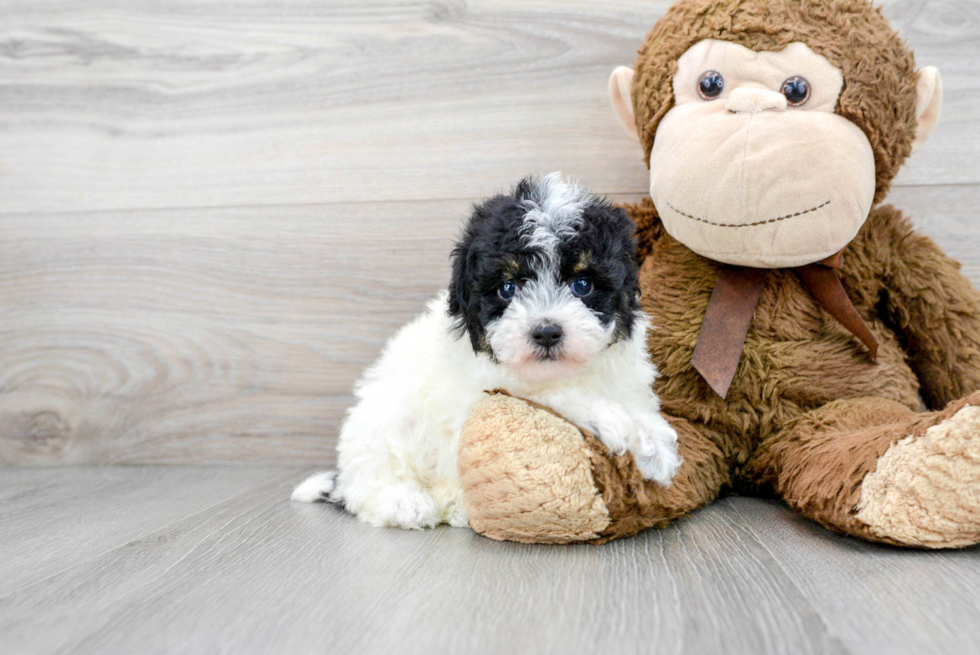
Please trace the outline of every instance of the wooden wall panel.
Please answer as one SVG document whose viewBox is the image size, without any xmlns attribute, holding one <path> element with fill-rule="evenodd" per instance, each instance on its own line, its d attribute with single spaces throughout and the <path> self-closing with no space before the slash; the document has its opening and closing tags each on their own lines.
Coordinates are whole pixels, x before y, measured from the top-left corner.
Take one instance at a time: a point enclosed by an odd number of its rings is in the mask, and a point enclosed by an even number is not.
<svg viewBox="0 0 980 655">
<path fill-rule="evenodd" d="M 318 2 L 214 1 L 68 3 L 61 1 L 0 1 L 0 461 L 24 464 L 254 462 L 306 463 L 333 459 L 333 440 L 354 380 L 391 334 L 446 283 L 449 245 L 471 202 L 531 173 L 561 168 L 602 192 L 633 199 L 644 193 L 646 173 L 636 148 L 619 129 L 605 100 L 605 78 L 612 66 L 630 61 L 643 33 L 667 2 Z M 959 2 L 889 1 L 884 9 L 917 51 L 920 61 L 943 69 L 947 102 L 938 132 L 902 173 L 890 200 L 903 207 L 980 281 L 980 69 L 980 6 Z"/>
<path fill-rule="evenodd" d="M 155 211 L 36 217 L 0 216 L 0 353 L 0 462 L 33 464 L 249 462 L 306 463 L 332 460 L 334 438 L 354 381 L 398 327 L 415 315 L 447 281 L 447 256 L 460 219 L 469 210 L 466 200 L 395 203 Z M 971 209 L 980 205 L 980 187 L 905 187 L 891 197 L 951 253 L 965 262 L 964 272 L 980 284 L 980 232 Z"/>
<path fill-rule="evenodd" d="M 385 340 L 446 283 L 448 254 L 459 218 L 469 209 L 466 201 L 129 212 L 114 214 L 0 218 L 0 297 L 4 308 L 0 327 L 0 461 L 32 463 L 132 463 L 141 462 L 308 461 L 325 458 L 354 380 L 364 365 L 376 356 Z"/>
<path fill-rule="evenodd" d="M 606 192 L 641 193 L 647 185 L 637 146 L 619 129 L 606 100 L 606 80 L 613 66 L 630 63 L 646 30 L 670 3 L 659 0 L 548 2 L 519 0 L 427 3 L 372 0 L 366 2 L 270 1 L 78 2 L 4 1 L 0 12 L 0 212 L 63 211 L 479 197 L 495 185 L 527 173 L 561 169 Z M 980 183 L 980 135 L 974 127 L 980 105 L 980 5 L 970 1 L 934 2 L 891 0 L 885 10 L 917 51 L 919 60 L 942 67 L 947 95 L 942 122 L 931 143 L 901 174 L 901 184 Z"/>
</svg>

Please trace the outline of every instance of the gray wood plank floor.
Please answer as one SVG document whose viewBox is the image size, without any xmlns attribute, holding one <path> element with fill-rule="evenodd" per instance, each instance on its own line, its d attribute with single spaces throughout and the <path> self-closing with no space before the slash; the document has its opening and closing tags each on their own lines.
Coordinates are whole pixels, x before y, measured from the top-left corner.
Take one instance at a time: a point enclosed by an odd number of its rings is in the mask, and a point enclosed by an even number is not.
<svg viewBox="0 0 980 655">
<path fill-rule="evenodd" d="M 976 652 L 980 645 L 977 586 L 980 581 L 980 550 L 928 554 L 878 546 L 834 535 L 796 517 L 775 501 L 728 497 L 668 528 L 602 546 L 550 547 L 493 542 L 465 529 L 440 528 L 423 532 L 378 529 L 360 523 L 334 506 L 290 503 L 287 493 L 306 471 L 289 468 L 118 467 L 110 471 L 87 469 L 1 469 L 0 532 L 4 537 L 0 568 L 0 652 L 5 653 L 600 653 L 614 652 L 843 654 Z M 30 521 L 60 497 L 72 503 L 59 520 Z M 18 563 L 23 561 L 44 563 L 27 576 Z"/>
</svg>

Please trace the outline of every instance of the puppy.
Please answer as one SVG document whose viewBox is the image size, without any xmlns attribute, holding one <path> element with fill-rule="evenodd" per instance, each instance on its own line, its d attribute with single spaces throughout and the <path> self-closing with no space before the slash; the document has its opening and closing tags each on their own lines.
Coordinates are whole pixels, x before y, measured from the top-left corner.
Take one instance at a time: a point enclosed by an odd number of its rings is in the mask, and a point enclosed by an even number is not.
<svg viewBox="0 0 980 655">
<path fill-rule="evenodd" d="M 639 310 L 633 223 L 622 210 L 553 174 L 540 179 L 525 179 L 508 195 L 498 195 L 476 206 L 453 253 L 450 289 L 431 301 L 422 315 L 401 329 L 387 344 L 381 356 L 355 387 L 356 404 L 349 410 L 338 440 L 339 472 L 317 473 L 295 488 L 293 500 L 338 502 L 371 525 L 421 529 L 444 522 L 456 527 L 468 524 L 456 462 L 461 426 L 488 389 L 500 389 L 549 407 L 580 427 L 590 430 L 615 453 L 631 452 L 643 476 L 668 486 L 680 464 L 676 433 L 659 413 L 659 404 L 650 387 L 657 373 L 645 350 L 646 319 Z"/>
</svg>

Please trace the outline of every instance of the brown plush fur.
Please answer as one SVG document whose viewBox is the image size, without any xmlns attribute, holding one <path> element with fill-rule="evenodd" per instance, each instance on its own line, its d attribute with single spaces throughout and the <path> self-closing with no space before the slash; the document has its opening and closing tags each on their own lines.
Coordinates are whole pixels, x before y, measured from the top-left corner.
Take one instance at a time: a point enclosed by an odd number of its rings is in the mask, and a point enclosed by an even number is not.
<svg viewBox="0 0 980 655">
<path fill-rule="evenodd" d="M 830 528 L 874 541 L 920 547 L 959 547 L 980 542 L 980 416 L 980 398 L 980 293 L 959 273 L 959 267 L 893 207 L 877 206 L 846 251 L 840 276 L 845 291 L 879 343 L 877 364 L 860 343 L 819 306 L 791 270 L 770 270 L 750 327 L 735 378 L 725 400 L 715 394 L 690 364 L 719 265 L 700 256 L 666 233 L 650 200 L 627 207 L 637 225 L 643 309 L 651 316 L 648 349 L 662 376 L 654 384 L 665 414 L 676 428 L 684 463 L 670 489 L 642 480 L 629 455 L 614 456 L 596 439 L 584 433 L 584 447 L 576 450 L 592 469 L 589 492 L 601 501 L 598 511 L 607 523 L 583 539 L 597 543 L 669 521 L 709 502 L 726 489 L 780 494 L 792 508 Z M 860 127 L 871 141 L 876 161 L 876 204 L 909 152 L 915 129 L 916 76 L 912 55 L 868 0 L 679 0 L 649 34 L 637 60 L 633 94 L 637 123 L 648 158 L 658 122 L 674 103 L 671 84 L 678 57 L 697 41 L 709 38 L 727 40 L 760 50 L 774 50 L 800 40 L 841 68 L 845 80 L 837 112 Z M 522 515 L 497 514 L 497 528 L 517 534 L 526 529 Z M 524 431 L 526 418 L 497 417 L 498 438 L 509 444 L 505 430 Z M 494 447 L 473 465 L 497 472 Z M 546 477 L 524 480 L 534 493 L 555 483 Z M 522 448 L 548 450 L 547 434 L 541 443 L 522 441 Z M 523 475 L 522 456 L 508 458 L 515 475 Z M 919 414 L 920 396 L 932 412 Z"/>
<path fill-rule="evenodd" d="M 962 547 L 980 543 L 980 441 L 980 393 L 966 399 L 966 405 L 958 408 L 952 405 L 941 412 L 913 419 L 910 435 L 891 446 L 861 482 L 856 514 L 844 516 L 880 540 L 931 548 Z"/>
<path fill-rule="evenodd" d="M 968 398 L 952 403 L 945 410 L 918 414 L 901 405 L 876 398 L 861 398 L 836 401 L 796 419 L 783 434 L 763 444 L 750 464 L 754 474 L 775 488 L 790 506 L 830 529 L 896 545 L 910 545 L 886 535 L 873 534 L 854 513 L 861 497 L 862 483 L 884 454 L 897 442 L 905 438 L 920 438 L 932 427 L 953 416 L 966 405 L 980 406 L 980 391 Z"/>
<path fill-rule="evenodd" d="M 708 39 L 728 41 L 759 51 L 781 50 L 791 42 L 802 42 L 840 68 L 845 80 L 836 112 L 857 125 L 868 137 L 874 153 L 877 180 L 874 204 L 883 200 L 898 169 L 910 153 L 916 127 L 915 90 L 918 78 L 912 54 L 876 8 L 866 0 L 681 0 L 672 5 L 647 36 L 634 64 L 633 99 L 637 128 L 648 164 L 655 134 L 661 119 L 674 105 L 672 81 L 677 69 L 677 59 L 696 42 Z"/>
<path fill-rule="evenodd" d="M 601 494 L 610 519 L 609 523 L 592 542 L 600 544 L 612 539 L 632 535 L 649 527 L 663 527 L 671 521 L 709 503 L 715 494 L 706 494 L 705 490 L 721 488 L 729 482 L 729 472 L 717 443 L 720 437 L 705 438 L 703 433 L 683 419 L 669 418 L 671 423 L 679 433 L 680 453 L 685 462 L 670 488 L 665 488 L 645 480 L 634 465 L 632 454 L 612 455 L 603 443 L 591 434 L 585 433 L 586 442 L 590 447 L 594 484 Z"/>
<path fill-rule="evenodd" d="M 725 401 L 717 396 L 689 364 L 719 265 L 701 257 L 663 232 L 641 270 L 642 302 L 657 328 L 649 334 L 650 353 L 662 376 L 655 385 L 666 413 L 706 425 L 725 436 L 725 452 L 738 465 L 744 464 L 760 442 L 783 431 L 797 416 L 842 398 L 877 397 L 917 410 L 919 388 L 930 407 L 937 409 L 970 389 L 980 389 L 980 295 L 958 272 L 959 265 L 946 257 L 931 240 L 914 232 L 910 222 L 891 206 L 876 208 L 845 254 L 841 279 L 854 305 L 879 341 L 878 364 L 873 363 L 853 337 L 816 304 L 792 271 L 771 271 L 752 321 L 734 383 Z M 652 207 L 647 200 L 640 207 L 649 214 Z"/>
<path fill-rule="evenodd" d="M 931 240 L 914 231 L 909 221 L 892 207 L 877 207 L 845 254 L 841 277 L 850 298 L 880 343 L 878 363 L 873 363 L 857 341 L 819 307 L 791 271 L 771 271 L 757 307 L 734 382 L 725 401 L 714 394 L 690 363 L 703 315 L 717 275 L 717 264 L 699 256 L 656 227 L 656 212 L 649 200 L 628 208 L 642 227 L 649 254 L 641 270 L 642 302 L 657 329 L 650 331 L 649 350 L 662 375 L 655 385 L 666 414 L 686 419 L 702 440 L 711 440 L 724 457 L 721 471 L 704 475 L 712 488 L 693 490 L 681 505 L 696 506 L 719 492 L 732 471 L 731 485 L 744 490 L 771 487 L 797 509 L 828 526 L 858 534 L 860 526 L 837 518 L 849 515 L 856 504 L 862 479 L 891 444 L 909 435 L 921 394 L 934 410 L 980 386 L 980 295 L 958 271 L 960 265 L 946 257 Z"/>
<path fill-rule="evenodd" d="M 660 527 L 714 499 L 704 491 L 718 488 L 730 479 L 723 456 L 713 440 L 703 438 L 701 432 L 682 418 L 669 419 L 680 435 L 680 451 L 686 463 L 668 489 L 642 479 L 631 454 L 614 455 L 593 434 L 564 421 L 554 411 L 528 400 L 513 397 L 496 389 L 471 414 L 463 428 L 458 463 L 465 502 L 473 529 L 493 539 L 537 543 L 605 542 L 611 539 L 631 535 L 650 527 Z"/>
</svg>

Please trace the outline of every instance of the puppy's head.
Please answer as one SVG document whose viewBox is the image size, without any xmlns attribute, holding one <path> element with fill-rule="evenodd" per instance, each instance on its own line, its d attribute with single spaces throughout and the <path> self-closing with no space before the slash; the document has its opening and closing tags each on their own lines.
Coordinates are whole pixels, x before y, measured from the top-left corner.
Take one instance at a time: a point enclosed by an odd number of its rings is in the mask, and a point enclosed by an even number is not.
<svg viewBox="0 0 980 655">
<path fill-rule="evenodd" d="M 561 378 L 589 364 L 597 354 L 616 341 L 630 337 L 638 316 L 638 287 L 633 224 L 624 211 L 562 179 L 557 172 L 543 178 L 522 180 L 509 195 L 496 195 L 476 207 L 452 255 L 452 277 L 449 293 L 449 312 L 460 332 L 468 334 L 475 352 L 484 353 L 528 382 L 546 382 Z"/>
</svg>

